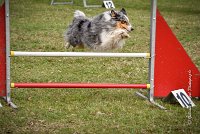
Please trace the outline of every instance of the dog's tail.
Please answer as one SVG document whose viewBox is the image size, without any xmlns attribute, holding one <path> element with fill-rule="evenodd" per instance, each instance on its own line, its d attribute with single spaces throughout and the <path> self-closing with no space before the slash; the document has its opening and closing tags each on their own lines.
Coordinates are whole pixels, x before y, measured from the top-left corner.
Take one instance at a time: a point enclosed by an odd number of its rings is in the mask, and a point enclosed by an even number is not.
<svg viewBox="0 0 200 134">
<path fill-rule="evenodd" d="M 85 18 L 86 16 L 82 11 L 76 10 L 74 13 L 74 18 L 78 18 L 81 17 Z"/>
</svg>

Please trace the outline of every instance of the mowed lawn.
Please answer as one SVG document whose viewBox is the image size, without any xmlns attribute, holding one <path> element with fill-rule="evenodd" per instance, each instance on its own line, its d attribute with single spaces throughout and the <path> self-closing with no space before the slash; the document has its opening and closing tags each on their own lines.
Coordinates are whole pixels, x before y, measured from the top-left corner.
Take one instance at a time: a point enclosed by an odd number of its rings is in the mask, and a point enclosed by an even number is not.
<svg viewBox="0 0 200 134">
<path fill-rule="evenodd" d="M 4 107 L 0 109 L 0 133 L 11 133 L 15 134 L 32 133 L 52 133 L 75 134 L 127 134 L 172 133 L 176 134 L 189 133 L 196 134 L 200 133 L 200 101 L 194 98 L 193 100 L 196 105 L 191 111 L 183 108 L 177 103 L 171 104 L 164 102 L 160 99 L 156 99 L 157 102 L 167 108 L 167 110 L 162 110 L 135 95 L 136 89 L 12 89 L 11 95 L 13 103 L 17 105 L 19 109 L 11 109 L 1 98 L 0 102 Z M 11 82 L 59 82 L 112 83 L 148 83 L 148 59 L 134 58 L 86 58 L 80 57 L 76 58 L 62 57 L 57 58 L 49 57 L 15 57 L 11 59 Z M 50 6 L 50 0 L 10 0 L 10 7 L 11 43 L 11 50 L 20 51 L 71 51 L 71 49 L 65 49 L 63 36 L 68 24 L 70 24 L 73 18 L 73 11 L 82 9 L 89 18 L 108 10 L 104 8 L 84 8 L 81 0 L 74 0 L 74 5 L 60 5 Z M 158 0 L 158 8 L 181 43 L 195 64 L 200 69 L 200 0 L 168 0 Z M 150 42 L 150 0 L 113 0 L 117 11 L 123 7 L 127 10 L 128 16 L 135 30 L 130 34 L 131 38 L 127 40 L 123 50 L 116 50 L 113 52 L 149 52 Z M 102 4 L 99 0 L 88 0 L 89 4 Z M 187 118 L 191 114 L 193 118 Z M 85 50 L 75 50 L 78 51 L 87 51 Z"/>
</svg>

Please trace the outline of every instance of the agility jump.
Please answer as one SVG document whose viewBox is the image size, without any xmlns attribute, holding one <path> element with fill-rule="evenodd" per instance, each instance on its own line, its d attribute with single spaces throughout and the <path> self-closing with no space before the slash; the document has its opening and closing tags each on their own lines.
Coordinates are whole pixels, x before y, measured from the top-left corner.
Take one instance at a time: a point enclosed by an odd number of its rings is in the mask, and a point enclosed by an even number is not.
<svg viewBox="0 0 200 134">
<path fill-rule="evenodd" d="M 197 67 L 193 63 L 178 40 L 169 27 L 166 22 L 157 9 L 157 0 L 151 0 L 151 19 L 150 42 L 150 53 L 116 53 L 112 54 L 106 53 L 96 53 L 62 52 L 48 52 L 44 53 L 38 52 L 26 52 L 10 51 L 10 36 L 9 13 L 9 0 L 5 0 L 5 2 L 0 8 L 0 20 L 6 20 L 4 21 L 0 21 L 0 28 L 2 31 L 0 35 L 0 96 L 5 98 L 6 102 L 13 107 L 17 107 L 11 102 L 11 88 L 135 88 L 148 89 L 149 95 L 147 98 L 150 102 L 158 106 L 163 109 L 165 108 L 154 102 L 154 97 L 166 97 L 172 90 L 179 89 L 183 88 L 187 92 L 189 78 L 191 79 L 192 97 L 200 97 L 200 73 Z M 95 57 L 136 57 L 149 58 L 149 84 L 116 84 L 76 83 L 12 83 L 10 76 L 10 58 L 14 56 L 42 56 L 40 57 L 49 56 L 75 56 L 86 57 L 90 56 Z"/>
</svg>

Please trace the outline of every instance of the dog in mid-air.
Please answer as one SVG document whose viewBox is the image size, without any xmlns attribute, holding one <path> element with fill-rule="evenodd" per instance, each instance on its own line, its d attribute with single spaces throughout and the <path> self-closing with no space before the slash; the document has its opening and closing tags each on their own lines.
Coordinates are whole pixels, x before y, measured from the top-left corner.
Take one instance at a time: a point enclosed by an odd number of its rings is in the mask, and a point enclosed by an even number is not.
<svg viewBox="0 0 200 134">
<path fill-rule="evenodd" d="M 81 48 L 88 48 L 95 51 L 104 51 L 111 50 L 119 48 L 122 48 L 126 38 L 130 37 L 129 34 L 133 29 L 131 25 L 127 16 L 126 10 L 122 7 L 121 11 L 117 11 L 111 10 L 112 11 L 107 11 L 99 15 L 98 15 L 91 19 L 86 17 L 86 15 L 81 11 L 77 10 L 74 14 L 74 18 L 72 24 L 70 24 L 65 34 L 66 47 L 68 48 L 71 46 L 74 48 L 78 47 Z"/>
</svg>

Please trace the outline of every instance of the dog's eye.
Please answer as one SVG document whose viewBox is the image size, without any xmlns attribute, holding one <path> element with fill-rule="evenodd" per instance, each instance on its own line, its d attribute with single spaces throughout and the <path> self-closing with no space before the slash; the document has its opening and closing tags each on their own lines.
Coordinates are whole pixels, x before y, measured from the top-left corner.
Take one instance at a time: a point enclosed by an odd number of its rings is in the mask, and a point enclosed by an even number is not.
<svg viewBox="0 0 200 134">
<path fill-rule="evenodd" d="M 121 21 L 122 24 L 126 24 L 126 21 Z"/>
</svg>

